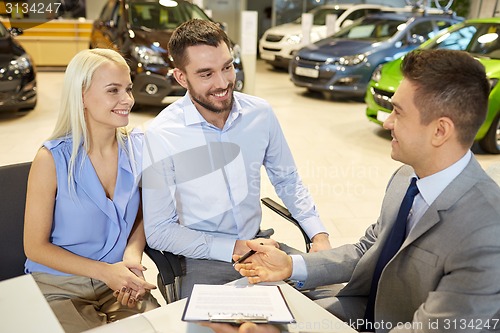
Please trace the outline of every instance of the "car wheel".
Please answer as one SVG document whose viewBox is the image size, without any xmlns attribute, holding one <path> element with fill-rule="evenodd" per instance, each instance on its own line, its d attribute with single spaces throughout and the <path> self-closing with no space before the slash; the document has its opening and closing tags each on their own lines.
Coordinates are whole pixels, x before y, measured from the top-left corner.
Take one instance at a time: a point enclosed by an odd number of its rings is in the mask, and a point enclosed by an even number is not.
<svg viewBox="0 0 500 333">
<path fill-rule="evenodd" d="M 490 127 L 487 133 L 483 139 L 479 143 L 482 149 L 489 153 L 494 154 L 500 154 L 500 112 L 495 118 Z"/>
</svg>

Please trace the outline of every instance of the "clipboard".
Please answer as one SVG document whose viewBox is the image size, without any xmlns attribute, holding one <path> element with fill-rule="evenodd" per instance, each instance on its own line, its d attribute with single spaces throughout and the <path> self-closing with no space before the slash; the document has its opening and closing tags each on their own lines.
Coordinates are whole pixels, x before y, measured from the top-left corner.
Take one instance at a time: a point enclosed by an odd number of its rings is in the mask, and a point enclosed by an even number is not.
<svg viewBox="0 0 500 333">
<path fill-rule="evenodd" d="M 244 286 L 230 285 L 207 285 L 195 284 L 191 294 L 186 303 L 182 317 L 182 320 L 188 322 L 210 322 L 240 324 L 244 322 L 283 324 L 296 323 L 295 319 L 287 303 L 279 286 L 273 285 L 248 285 Z"/>
</svg>

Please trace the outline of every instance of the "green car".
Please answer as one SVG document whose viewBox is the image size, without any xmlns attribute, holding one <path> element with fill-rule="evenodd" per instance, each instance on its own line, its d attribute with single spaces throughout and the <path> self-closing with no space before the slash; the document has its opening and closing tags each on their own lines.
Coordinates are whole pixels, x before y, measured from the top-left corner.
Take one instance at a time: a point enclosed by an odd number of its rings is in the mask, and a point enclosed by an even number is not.
<svg viewBox="0 0 500 333">
<path fill-rule="evenodd" d="M 480 128 L 475 138 L 483 150 L 489 153 L 500 154 L 500 85 L 497 84 L 500 78 L 500 18 L 485 18 L 483 19 L 471 19 L 453 26 L 420 46 L 423 49 L 445 49 L 462 50 L 468 52 L 478 59 L 485 67 L 491 86 L 487 116 L 484 123 Z M 380 66 L 376 69 L 368 86 L 365 99 L 367 105 L 366 114 L 369 120 L 381 125 L 388 116 L 392 110 L 391 99 L 402 78 L 400 70 L 401 58 Z"/>
</svg>

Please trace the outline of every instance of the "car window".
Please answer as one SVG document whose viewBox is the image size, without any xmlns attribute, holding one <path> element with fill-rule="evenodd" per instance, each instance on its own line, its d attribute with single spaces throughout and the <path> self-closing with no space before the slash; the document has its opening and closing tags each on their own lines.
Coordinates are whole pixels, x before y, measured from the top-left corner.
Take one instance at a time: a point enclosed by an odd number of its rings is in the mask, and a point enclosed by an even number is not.
<svg viewBox="0 0 500 333">
<path fill-rule="evenodd" d="M 437 20 L 439 21 L 434 21 L 435 25 L 437 26 L 437 30 L 440 31 L 441 31 L 450 27 L 457 22 L 454 22 L 446 20 Z"/>
<path fill-rule="evenodd" d="M 476 26 L 470 25 L 472 26 L 466 26 L 454 31 L 445 34 L 429 45 L 429 48 L 436 49 L 444 49 L 459 50 L 464 51 L 467 47 L 472 39 L 477 30 Z"/>
<path fill-rule="evenodd" d="M 208 17 L 197 7 L 190 4 L 187 6 L 183 6 L 179 5 L 171 7 L 162 5 L 158 2 L 143 2 L 135 1 L 130 3 L 129 20 L 133 27 L 145 27 L 151 29 L 161 30 L 166 29 L 174 29 L 183 22 L 193 18 L 208 19 Z"/>
<path fill-rule="evenodd" d="M 200 19 L 209 20 L 209 18 L 204 11 L 197 6 L 195 5 L 188 5 L 190 6 L 184 5 L 186 6 L 182 6 L 182 11 L 186 13 L 185 15 L 189 18 L 192 19 Z"/>
<path fill-rule="evenodd" d="M 354 21 L 367 15 L 370 13 L 373 13 L 379 10 L 372 9 L 374 10 L 366 9 L 359 9 L 361 10 L 356 10 L 349 14 L 346 18 L 347 20 L 351 20 Z"/>
<path fill-rule="evenodd" d="M 429 33 L 429 37 L 428 39 L 434 38 L 438 33 L 452 26 L 453 24 L 453 22 L 446 20 L 433 20 L 433 23 L 435 27 L 434 31 L 433 31 Z"/>
<path fill-rule="evenodd" d="M 430 38 L 431 36 L 434 32 L 434 27 L 431 21 L 426 21 L 422 22 L 418 22 L 411 27 L 409 31 L 411 37 L 414 38 L 418 38 L 423 37 L 423 39 L 419 42 L 422 42 Z"/>
<path fill-rule="evenodd" d="M 112 19 L 114 11 L 117 6 L 117 1 L 109 1 L 103 8 L 100 15 L 100 21 L 105 22 L 109 21 Z"/>
<path fill-rule="evenodd" d="M 313 25 L 325 25 L 326 23 L 326 17 L 331 14 L 333 15 L 337 15 L 337 18 L 345 12 L 346 11 L 342 9 L 338 9 L 331 8 L 327 9 L 323 9 L 314 14 L 313 21 Z"/>
<path fill-rule="evenodd" d="M 123 14 L 123 11 L 122 6 L 117 6 L 115 10 L 112 13 L 112 17 L 111 19 L 115 24 L 117 26 Z"/>
<path fill-rule="evenodd" d="M 313 10 L 309 12 L 313 14 L 313 25 L 325 25 L 326 23 L 326 16 L 330 14 L 337 15 L 337 17 L 339 17 L 346 11 L 345 9 L 325 8 L 321 8 Z M 294 23 L 301 24 L 301 16 L 294 21 Z"/>
<path fill-rule="evenodd" d="M 395 34 L 398 30 L 399 26 L 404 23 L 404 21 L 394 20 L 388 20 L 372 19 L 368 18 L 358 23 L 356 23 L 339 32 L 335 37 L 341 38 L 358 39 L 380 40 L 384 40 L 389 38 Z"/>
<path fill-rule="evenodd" d="M 476 33 L 473 38 L 467 50 L 469 52 L 475 54 L 482 55 L 497 59 L 500 58 L 500 25 L 494 24 L 490 25 L 482 25 L 480 29 Z"/>
</svg>

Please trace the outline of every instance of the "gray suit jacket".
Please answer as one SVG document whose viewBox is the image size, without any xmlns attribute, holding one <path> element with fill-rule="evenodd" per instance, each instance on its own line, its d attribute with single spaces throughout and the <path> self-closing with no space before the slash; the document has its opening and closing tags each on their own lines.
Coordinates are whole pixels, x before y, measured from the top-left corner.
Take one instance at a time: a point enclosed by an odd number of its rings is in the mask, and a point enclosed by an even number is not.
<svg viewBox="0 0 500 333">
<path fill-rule="evenodd" d="M 465 169 L 438 197 L 411 232 L 399 251 L 382 272 L 376 297 L 375 316 L 377 332 L 463 332 L 500 331 L 500 187 L 485 174 L 474 156 Z M 351 244 L 327 251 L 303 255 L 309 273 L 303 289 L 325 285 L 348 282 L 331 301 L 330 310 L 339 317 L 353 324 L 362 319 L 374 269 L 382 247 L 396 218 L 399 207 L 409 183 L 409 177 L 413 171 L 409 166 L 403 166 L 393 176 L 388 186 L 378 221 L 369 227 L 357 244 Z"/>
</svg>

